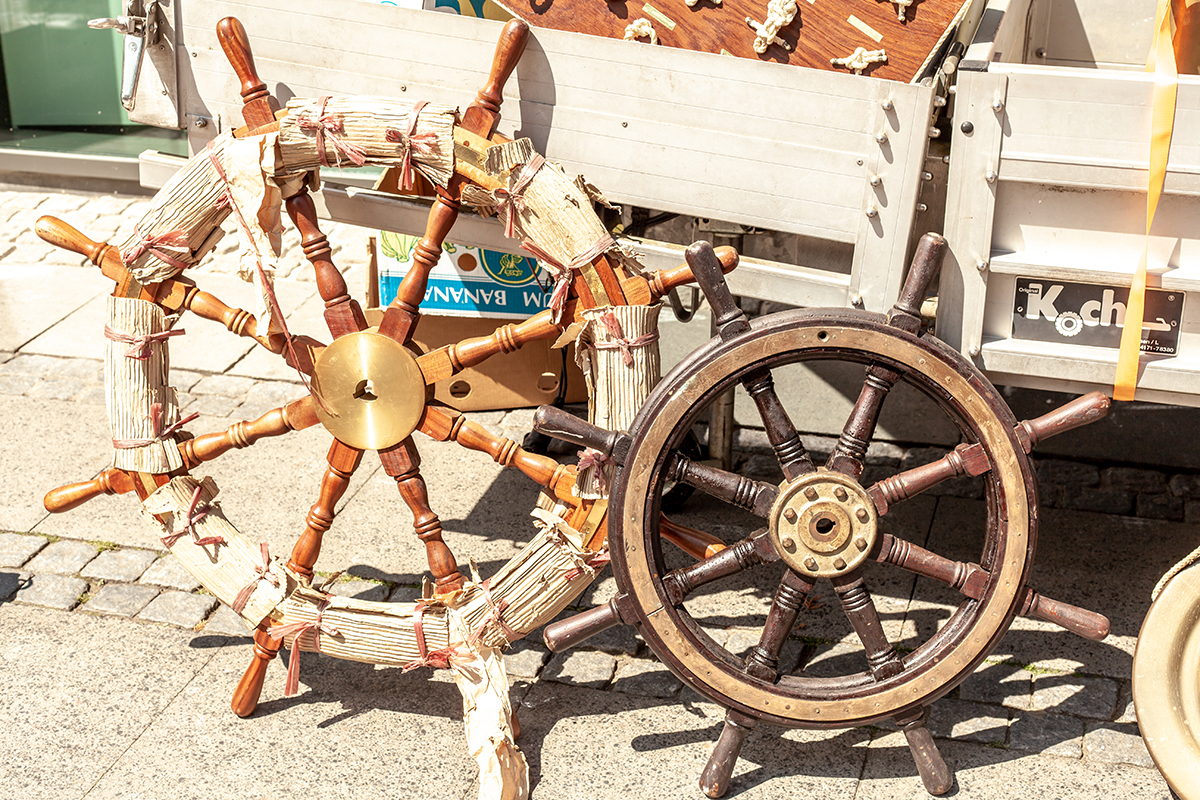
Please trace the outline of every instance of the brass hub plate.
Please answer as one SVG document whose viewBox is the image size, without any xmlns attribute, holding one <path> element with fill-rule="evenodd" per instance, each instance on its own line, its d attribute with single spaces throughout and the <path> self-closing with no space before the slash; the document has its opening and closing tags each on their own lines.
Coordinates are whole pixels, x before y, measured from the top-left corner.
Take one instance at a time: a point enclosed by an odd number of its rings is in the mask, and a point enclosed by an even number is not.
<svg viewBox="0 0 1200 800">
<path fill-rule="evenodd" d="M 334 437 L 346 444 L 359 449 L 381 450 L 401 442 L 415 430 L 425 407 L 426 391 L 423 376 L 412 353 L 396 341 L 371 330 L 341 336 L 321 353 L 314 366 L 314 387 L 329 411 L 316 404 L 316 415 Z"/>
<path fill-rule="evenodd" d="M 816 578 L 827 578 L 850 572 L 865 560 L 875 541 L 877 529 L 877 515 L 874 505 L 858 483 L 843 474 L 821 468 L 784 485 L 772 510 L 770 521 L 770 533 L 776 550 L 791 569 L 801 574 Z"/>
</svg>

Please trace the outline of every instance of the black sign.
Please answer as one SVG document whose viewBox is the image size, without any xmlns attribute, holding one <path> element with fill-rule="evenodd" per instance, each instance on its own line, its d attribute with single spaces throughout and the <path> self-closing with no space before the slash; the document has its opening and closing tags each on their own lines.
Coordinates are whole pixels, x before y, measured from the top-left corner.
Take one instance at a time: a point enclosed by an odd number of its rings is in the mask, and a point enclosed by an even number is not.
<svg viewBox="0 0 1200 800">
<path fill-rule="evenodd" d="M 1032 278 L 1017 278 L 1014 302 L 1012 338 L 1114 348 L 1119 347 L 1130 288 L 1065 282 Z M 1146 289 L 1141 352 L 1163 355 L 1177 355 L 1184 292 Z"/>
</svg>

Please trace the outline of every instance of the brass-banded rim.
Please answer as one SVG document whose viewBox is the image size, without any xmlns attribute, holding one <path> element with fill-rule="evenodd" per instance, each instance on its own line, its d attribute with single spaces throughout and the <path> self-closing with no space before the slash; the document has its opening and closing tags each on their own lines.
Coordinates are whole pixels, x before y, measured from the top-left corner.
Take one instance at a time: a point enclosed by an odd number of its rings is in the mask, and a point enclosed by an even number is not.
<svg viewBox="0 0 1200 800">
<path fill-rule="evenodd" d="M 883 326 L 875 314 L 798 312 L 775 315 L 735 341 L 711 344 L 692 356 L 659 386 L 633 426 L 634 441 L 614 501 L 613 560 L 622 588 L 631 597 L 643 636 L 681 679 L 718 703 L 784 726 L 835 727 L 882 719 L 933 701 L 967 677 L 1006 631 L 1024 583 L 1036 530 L 1029 497 L 1034 490 L 1032 475 L 1012 431 L 1014 423 L 1002 401 L 979 372 L 947 348 Z M 867 672 L 839 679 L 785 677 L 770 685 L 742 673 L 740 662 L 719 647 L 683 612 L 671 606 L 660 580 L 661 565 L 655 563 L 657 496 L 664 475 L 664 454 L 703 406 L 752 367 L 803 361 L 812 358 L 836 358 L 863 363 L 875 361 L 898 369 L 982 444 L 998 475 L 999 490 L 989 487 L 992 529 L 987 549 L 994 555 L 991 577 L 979 600 L 965 601 L 941 630 L 905 658 L 906 669 L 899 676 L 876 684 Z M 835 684 L 839 697 L 827 697 Z"/>
</svg>

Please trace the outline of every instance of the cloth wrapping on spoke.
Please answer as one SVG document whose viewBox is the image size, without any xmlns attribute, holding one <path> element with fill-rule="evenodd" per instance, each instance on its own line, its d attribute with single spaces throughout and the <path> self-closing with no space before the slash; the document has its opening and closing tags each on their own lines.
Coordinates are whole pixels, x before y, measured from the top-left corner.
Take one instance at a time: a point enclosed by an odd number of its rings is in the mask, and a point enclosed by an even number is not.
<svg viewBox="0 0 1200 800">
<path fill-rule="evenodd" d="M 649 338 L 657 335 L 660 303 L 649 306 L 635 305 L 614 306 L 582 312 L 586 322 L 576 340 L 576 360 L 583 373 L 589 389 L 589 421 L 606 430 L 627 431 L 649 393 L 661 378 L 658 341 Z M 583 498 L 606 497 L 613 480 L 614 466 L 593 465 L 579 471 L 575 491 Z M 617 342 L 616 335 L 601 321 L 600 316 L 611 313 L 619 325 L 622 339 L 628 342 L 644 337 L 650 339 L 646 345 L 627 348 L 633 362 L 627 365 L 624 350 L 619 347 L 609 347 Z M 600 488 L 595 475 L 597 469 L 605 469 L 604 489 Z M 594 347 L 595 342 L 604 345 L 607 350 Z"/>
<path fill-rule="evenodd" d="M 116 440 L 150 440 L 146 445 L 114 449 L 113 466 L 127 471 L 160 474 L 181 468 L 184 464 L 172 435 L 157 439 L 159 432 L 180 419 L 176 390 L 168 384 L 169 362 L 169 341 L 157 341 L 148 346 L 148 359 L 128 358 L 129 344 L 106 337 L 104 361 L 107 412 L 111 439 Z M 171 329 L 176 318 L 166 316 L 161 307 L 144 300 L 107 296 L 107 325 L 113 332 L 135 337 L 161 333 Z M 155 405 L 159 430 L 155 430 Z"/>
<path fill-rule="evenodd" d="M 190 475 L 172 478 L 143 502 L 142 514 L 164 537 L 188 525 L 188 513 L 196 488 L 200 487 L 200 501 L 195 510 L 206 510 L 202 518 L 192 523 L 197 539 L 220 537 L 225 543 L 197 545 L 192 536 L 184 535 L 170 545 L 169 550 L 207 590 L 225 604 L 233 606 L 243 588 L 254 583 L 254 590 L 240 614 L 249 627 L 255 627 L 274 611 L 289 590 L 297 585 L 295 577 L 286 572 L 285 566 L 274 558 L 270 558 L 270 570 L 279 580 L 279 586 L 261 577 L 259 569 L 264 563 L 261 546 L 238 531 L 224 516 L 219 506 L 213 502 L 219 488 L 209 476 L 200 481 Z"/>
<path fill-rule="evenodd" d="M 408 145 L 406 136 L 392 136 L 399 141 L 389 141 L 388 130 L 407 133 L 411 111 L 415 104 L 384 97 L 356 96 L 334 96 L 327 99 L 320 119 L 324 120 L 321 140 L 324 145 L 324 163 L 332 166 L 354 167 L 341 147 L 348 145 L 362 151 L 365 166 L 401 166 L 404 162 Z M 419 112 L 415 135 L 433 134 L 436 138 L 436 148 L 414 148 L 411 160 L 413 167 L 435 185 L 445 187 L 453 173 L 453 129 L 458 109 L 427 103 Z M 288 171 L 319 169 L 323 164 L 317 145 L 318 137 L 314 126 L 321 104 L 319 99 L 295 98 L 287 104 L 288 115 L 280 121 L 279 142 L 284 168 Z"/>
</svg>

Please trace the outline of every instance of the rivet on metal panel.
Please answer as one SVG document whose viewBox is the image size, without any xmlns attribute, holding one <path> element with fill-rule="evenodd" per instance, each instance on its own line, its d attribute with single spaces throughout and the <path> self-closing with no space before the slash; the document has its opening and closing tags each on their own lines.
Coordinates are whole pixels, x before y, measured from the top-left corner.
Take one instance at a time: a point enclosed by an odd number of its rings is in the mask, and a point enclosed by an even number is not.
<svg viewBox="0 0 1200 800">
<path fill-rule="evenodd" d="M 863 297 L 859 294 L 855 294 L 851 296 L 850 301 L 851 305 L 855 307 L 862 307 L 864 303 Z"/>
<path fill-rule="evenodd" d="M 1046 50 L 1043 48 L 1037 48 L 1035 51 L 1035 56 L 1041 59 L 1046 57 Z"/>
<path fill-rule="evenodd" d="M 881 131 L 875 135 L 875 139 L 878 144 L 882 145 L 887 143 L 888 137 L 886 131 Z"/>
<path fill-rule="evenodd" d="M 889 97 L 882 102 L 881 107 L 884 111 L 889 111 L 893 110 L 894 106 L 893 102 L 891 97 Z"/>
<path fill-rule="evenodd" d="M 981 353 L 981 348 L 977 345 L 972 345 L 969 350 L 969 355 L 974 358 L 978 357 Z"/>
<path fill-rule="evenodd" d="M 872 187 L 876 187 L 880 186 L 882 182 L 881 178 L 877 175 L 873 175 L 870 177 L 869 182 Z"/>
<path fill-rule="evenodd" d="M 968 120 L 963 122 L 960 127 L 960 128 L 963 133 L 968 135 L 972 133 L 974 129 L 974 126 L 972 122 Z"/>
<path fill-rule="evenodd" d="M 997 174 L 994 170 L 990 169 L 985 172 L 985 179 L 989 184 L 994 183 L 997 179 Z"/>
<path fill-rule="evenodd" d="M 935 126 L 931 126 L 928 130 L 928 138 L 937 138 L 940 136 L 941 130 Z"/>
<path fill-rule="evenodd" d="M 976 262 L 976 267 L 978 271 L 983 272 L 987 270 L 989 266 L 988 260 L 980 258 Z"/>
<path fill-rule="evenodd" d="M 918 203 L 916 206 L 916 211 L 919 213 L 925 213 L 928 209 L 927 205 L 923 203 Z"/>
<path fill-rule="evenodd" d="M 934 97 L 933 102 L 934 107 L 939 108 L 946 107 L 947 101 L 945 97 L 939 95 Z"/>
<path fill-rule="evenodd" d="M 922 181 L 933 181 L 933 176 L 931 172 L 926 171 L 922 173 Z"/>
<path fill-rule="evenodd" d="M 997 98 L 993 101 L 992 106 L 993 110 L 998 113 L 1002 111 L 1004 107 L 1004 103 L 1002 99 Z"/>
<path fill-rule="evenodd" d="M 866 216 L 870 218 L 874 218 L 878 216 L 878 210 L 873 204 L 866 209 Z"/>
</svg>

